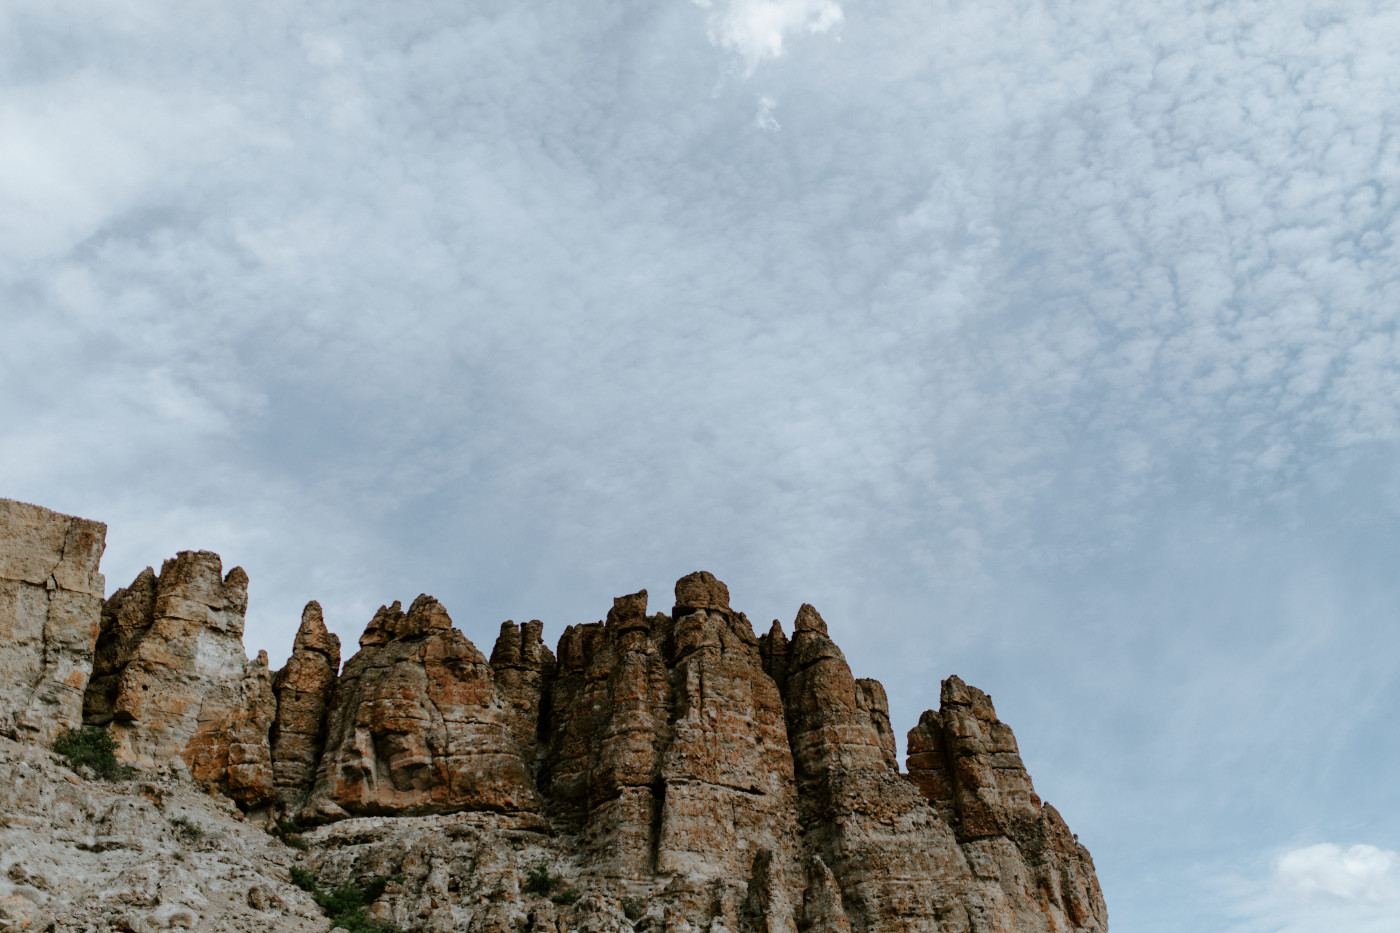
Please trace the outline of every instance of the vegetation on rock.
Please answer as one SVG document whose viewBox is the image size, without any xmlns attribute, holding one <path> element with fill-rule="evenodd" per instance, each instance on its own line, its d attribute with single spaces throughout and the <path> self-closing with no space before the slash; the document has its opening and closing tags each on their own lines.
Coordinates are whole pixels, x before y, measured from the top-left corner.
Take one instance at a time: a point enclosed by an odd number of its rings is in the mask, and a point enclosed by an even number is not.
<svg viewBox="0 0 1400 933">
<path fill-rule="evenodd" d="M 115 755 L 117 743 L 110 733 L 98 727 L 65 728 L 53 742 L 53 751 L 65 759 L 73 769 L 88 768 L 99 777 L 108 780 L 117 780 L 130 777 L 134 769 L 118 762 Z"/>
</svg>

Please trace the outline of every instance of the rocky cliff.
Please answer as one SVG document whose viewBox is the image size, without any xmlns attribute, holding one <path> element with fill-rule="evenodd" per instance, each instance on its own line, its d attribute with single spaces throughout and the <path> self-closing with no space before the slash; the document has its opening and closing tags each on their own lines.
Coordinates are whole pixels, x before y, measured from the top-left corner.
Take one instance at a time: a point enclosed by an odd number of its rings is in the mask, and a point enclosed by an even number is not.
<svg viewBox="0 0 1400 933">
<path fill-rule="evenodd" d="M 149 777 L 198 785 L 272 828 L 278 816 L 311 827 L 305 863 L 330 883 L 384 876 L 370 915 L 404 930 L 768 933 L 927 931 L 942 933 L 1099 933 L 1107 930 L 1106 910 L 1089 854 L 1033 789 L 1010 729 L 998 720 L 989 697 L 952 676 L 943 683 L 941 703 L 909 733 L 907 770 L 900 771 L 885 690 L 876 680 L 856 678 L 815 607 L 800 607 L 789 638 L 778 620 L 759 638 L 715 576 L 700 571 L 678 580 L 670 612 L 650 613 L 646 591 L 619 597 L 602 621 L 566 627 L 552 653 L 538 621 L 503 624 L 489 659 L 456 628 L 444 607 L 430 596 L 380 607 L 345 666 L 316 602 L 306 606 L 285 668 L 270 673 L 264 655 L 247 662 L 241 643 L 248 577 L 207 552 L 184 552 L 88 611 L 88 656 L 57 626 L 55 656 L 95 657 L 83 707 L 85 722 L 113 733 L 122 758 Z M 46 682 L 34 612 L 0 614 L 0 625 L 30 632 L 27 649 L 2 657 L 31 684 Z M 28 735 L 41 740 L 75 718 L 70 694 L 67 717 L 28 714 Z M 0 552 L 34 550 L 29 538 L 6 531 Z M 33 685 L 11 708 L 33 711 Z M 58 578 L 25 570 L 24 587 Z"/>
<path fill-rule="evenodd" d="M 105 545 L 106 525 L 11 500 L 0 499 L 0 673 L 0 733 L 48 744 L 62 729 L 80 725 L 84 692 L 92 671 L 94 648 L 99 629 L 105 582 L 98 568 Z"/>
</svg>

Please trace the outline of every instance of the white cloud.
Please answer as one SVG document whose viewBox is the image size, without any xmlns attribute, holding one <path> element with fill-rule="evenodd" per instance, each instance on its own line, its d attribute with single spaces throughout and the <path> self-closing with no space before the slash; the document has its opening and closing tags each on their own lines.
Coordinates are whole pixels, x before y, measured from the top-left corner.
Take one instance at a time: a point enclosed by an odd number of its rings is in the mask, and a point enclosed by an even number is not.
<svg viewBox="0 0 1400 933">
<path fill-rule="evenodd" d="M 822 34 L 840 25 L 844 18 L 843 9 L 835 0 L 692 0 L 695 4 L 708 10 L 708 31 L 711 42 L 737 54 L 744 60 L 745 74 L 752 74 L 761 61 L 782 57 L 789 37 L 795 33 Z"/>
<path fill-rule="evenodd" d="M 1275 872 L 1279 888 L 1300 902 L 1330 899 L 1338 901 L 1362 903 L 1388 903 L 1396 910 L 1395 918 L 1400 921 L 1400 855 L 1371 845 L 1359 844 L 1346 849 L 1335 844 L 1324 843 L 1303 847 L 1286 852 L 1277 859 Z"/>
<path fill-rule="evenodd" d="M 1236 914 L 1242 919 L 1232 930 L 1242 933 L 1390 933 L 1400 929 L 1400 854 L 1363 843 L 1345 848 L 1329 842 L 1286 850 L 1274 860 L 1272 878 L 1241 898 Z"/>
<path fill-rule="evenodd" d="M 756 125 L 761 129 L 768 132 L 776 132 L 782 127 L 774 115 L 777 105 L 777 100 L 764 94 L 758 98 L 758 108 L 755 120 Z"/>
</svg>

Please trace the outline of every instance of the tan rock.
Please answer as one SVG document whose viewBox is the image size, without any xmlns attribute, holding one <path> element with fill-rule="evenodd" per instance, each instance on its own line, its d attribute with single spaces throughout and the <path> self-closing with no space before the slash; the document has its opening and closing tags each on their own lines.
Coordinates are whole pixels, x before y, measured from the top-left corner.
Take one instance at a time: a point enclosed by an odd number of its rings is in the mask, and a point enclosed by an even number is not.
<svg viewBox="0 0 1400 933">
<path fill-rule="evenodd" d="M 328 722 L 326 744 L 311 796 L 302 814 L 314 823 L 350 814 L 414 814 L 482 810 L 514 811 L 539 809 L 539 801 L 521 759 L 487 659 L 455 628 L 442 605 L 424 594 L 404 614 L 398 603 L 380 609 L 360 640 L 361 650 L 347 662 L 336 687 Z"/>
<path fill-rule="evenodd" d="M 0 676 L 0 730 L 47 746 L 60 731 L 82 724 L 83 695 L 90 676 L 99 628 L 105 582 L 98 565 L 105 546 L 106 525 L 7 499 L 0 499 Z"/>
<path fill-rule="evenodd" d="M 221 695 L 218 707 L 206 700 L 197 728 L 182 754 L 196 783 L 210 790 L 216 790 L 247 808 L 270 803 L 274 796 L 274 777 L 269 735 L 275 717 L 276 705 L 266 652 L 260 652 L 256 660 L 245 662 L 244 675 L 234 693 Z"/>
<path fill-rule="evenodd" d="M 497 690 L 506 713 L 506 720 L 521 758 L 527 769 L 533 768 L 539 743 L 540 717 L 543 693 L 554 674 L 556 662 L 553 653 L 542 643 L 543 622 L 532 620 L 519 627 L 512 620 L 503 623 L 490 660 Z"/>
<path fill-rule="evenodd" d="M 220 557 L 212 552 L 184 551 L 164 563 L 158 577 L 148 568 L 126 589 L 114 594 L 106 609 L 96 668 L 102 673 L 86 704 L 95 724 L 106 722 L 119 744 L 119 758 L 142 769 L 155 769 L 177 754 L 194 767 L 187 749 L 195 733 L 232 719 L 245 694 L 246 660 L 242 645 L 248 578 L 241 568 L 234 567 L 225 578 Z"/>
<path fill-rule="evenodd" d="M 803 933 L 851 933 L 851 924 L 844 910 L 840 891 L 831 872 L 819 856 L 814 855 L 808 859 L 807 886 L 804 894 L 802 918 L 799 928 Z"/>
<path fill-rule="evenodd" d="M 1078 844 L 1054 809 L 1042 804 L 1023 765 L 1012 730 L 998 719 L 989 696 L 952 676 L 942 683 L 940 711 L 926 711 L 908 737 L 908 778 L 953 829 L 986 900 L 999 915 L 1013 917 L 1017 929 L 1107 930 L 1107 912 L 1088 851 Z"/>
<path fill-rule="evenodd" d="M 304 608 L 300 625 L 288 663 L 273 677 L 272 688 L 276 698 L 275 720 L 270 733 L 271 752 L 277 801 L 286 810 L 298 809 L 311 789 L 324 746 L 327 716 L 340 665 L 340 639 L 326 628 L 320 604 L 312 600 Z"/>
</svg>

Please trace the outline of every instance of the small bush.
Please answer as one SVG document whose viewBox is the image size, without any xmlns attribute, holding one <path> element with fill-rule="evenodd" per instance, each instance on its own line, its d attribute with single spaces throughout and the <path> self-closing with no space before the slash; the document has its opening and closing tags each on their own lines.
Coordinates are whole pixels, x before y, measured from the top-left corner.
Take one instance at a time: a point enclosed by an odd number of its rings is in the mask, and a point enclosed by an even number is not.
<svg viewBox="0 0 1400 933">
<path fill-rule="evenodd" d="M 301 866 L 293 866 L 290 870 L 291 880 L 298 887 L 312 894 L 315 901 L 332 921 L 332 929 L 343 929 L 351 933 L 401 933 L 396 927 L 370 918 L 365 909 L 381 896 L 391 879 L 375 876 L 357 882 L 348 882 L 328 891 L 321 889 L 317 878 L 311 871 Z M 395 881 L 401 880 L 402 876 L 395 876 Z"/>
<path fill-rule="evenodd" d="M 577 902 L 581 896 L 581 892 L 576 888 L 568 887 L 552 895 L 550 899 L 554 903 L 559 905 L 568 906 Z"/>
<path fill-rule="evenodd" d="M 169 821 L 178 839 L 183 843 L 191 844 L 199 840 L 206 834 L 202 826 L 184 817 L 175 817 Z"/>
<path fill-rule="evenodd" d="M 279 820 L 277 824 L 280 833 L 285 836 L 300 835 L 305 832 L 305 828 L 296 820 Z"/>
<path fill-rule="evenodd" d="M 292 884 L 303 890 L 312 893 L 317 892 L 317 878 L 313 872 L 303 866 L 295 865 L 290 868 L 290 877 Z"/>
<path fill-rule="evenodd" d="M 621 903 L 624 914 L 630 920 L 634 922 L 640 920 L 646 912 L 647 907 L 646 903 L 642 898 L 629 896 L 621 898 Z"/>
<path fill-rule="evenodd" d="M 551 877 L 547 865 L 543 862 L 528 870 L 524 887 L 524 892 L 548 896 L 552 893 L 558 883 L 557 879 Z"/>
<path fill-rule="evenodd" d="M 293 834 L 288 834 L 281 837 L 285 845 L 300 851 L 306 851 L 310 849 L 311 845 L 306 839 L 299 835 Z"/>
<path fill-rule="evenodd" d="M 107 731 L 98 727 L 87 726 L 76 729 L 66 729 L 56 737 L 52 747 L 55 752 L 67 760 L 69 766 L 76 770 L 85 766 L 105 780 L 117 780 L 129 777 L 134 773 L 134 769 L 117 761 L 115 754 L 117 743 Z"/>
</svg>

